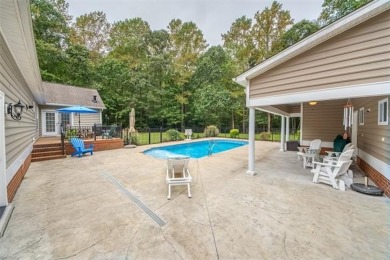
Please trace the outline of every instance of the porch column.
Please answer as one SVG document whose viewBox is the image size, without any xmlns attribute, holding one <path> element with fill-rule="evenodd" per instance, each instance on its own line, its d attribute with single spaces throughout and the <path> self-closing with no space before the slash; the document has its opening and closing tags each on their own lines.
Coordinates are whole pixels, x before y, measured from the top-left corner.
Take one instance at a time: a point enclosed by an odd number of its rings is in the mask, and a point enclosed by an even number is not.
<svg viewBox="0 0 390 260">
<path fill-rule="evenodd" d="M 253 176 L 257 174 L 255 170 L 255 109 L 251 107 L 249 109 L 249 133 L 248 142 L 249 140 L 248 149 L 249 149 L 248 154 L 248 167 L 247 174 L 251 175 Z"/>
<path fill-rule="evenodd" d="M 289 134 L 290 130 L 289 129 L 290 121 L 290 117 L 286 117 L 286 136 L 285 134 L 286 138 L 286 142 L 289 141 Z"/>
<path fill-rule="evenodd" d="M 281 116 L 281 130 L 280 137 L 281 135 L 280 146 L 280 151 L 284 151 L 285 139 L 285 116 Z"/>
</svg>

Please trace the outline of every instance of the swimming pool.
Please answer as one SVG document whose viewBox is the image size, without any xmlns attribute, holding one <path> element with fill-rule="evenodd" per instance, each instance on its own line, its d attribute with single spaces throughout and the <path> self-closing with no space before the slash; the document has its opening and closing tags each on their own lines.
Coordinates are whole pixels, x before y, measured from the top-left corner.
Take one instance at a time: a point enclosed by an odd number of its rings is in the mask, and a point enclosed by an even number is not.
<svg viewBox="0 0 390 260">
<path fill-rule="evenodd" d="M 208 156 L 210 149 L 212 154 L 223 152 L 232 149 L 240 147 L 248 144 L 248 141 L 234 140 L 225 140 L 227 139 L 219 140 L 212 139 L 203 141 L 195 142 L 190 142 L 181 144 L 165 146 L 153 148 L 144 151 L 145 154 L 158 158 L 164 159 L 174 157 L 181 157 L 200 158 Z"/>
</svg>

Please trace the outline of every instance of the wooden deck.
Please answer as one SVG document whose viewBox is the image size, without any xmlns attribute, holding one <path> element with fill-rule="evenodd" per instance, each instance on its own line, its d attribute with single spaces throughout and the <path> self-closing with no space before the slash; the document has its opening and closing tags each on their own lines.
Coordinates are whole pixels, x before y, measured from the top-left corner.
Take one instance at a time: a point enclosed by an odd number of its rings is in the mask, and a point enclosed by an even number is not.
<svg viewBox="0 0 390 260">
<path fill-rule="evenodd" d="M 56 144 L 61 143 L 61 137 L 59 136 L 54 136 L 50 137 L 39 137 L 35 143 L 33 143 L 37 145 L 44 144 Z M 96 139 L 96 141 L 102 140 L 109 140 L 107 139 L 102 139 L 102 137 L 101 136 L 97 136 Z M 84 141 L 95 141 L 94 139 L 84 139 Z M 65 140 L 65 142 L 68 142 L 68 140 Z M 119 139 L 117 138 L 111 138 L 114 139 Z"/>
</svg>

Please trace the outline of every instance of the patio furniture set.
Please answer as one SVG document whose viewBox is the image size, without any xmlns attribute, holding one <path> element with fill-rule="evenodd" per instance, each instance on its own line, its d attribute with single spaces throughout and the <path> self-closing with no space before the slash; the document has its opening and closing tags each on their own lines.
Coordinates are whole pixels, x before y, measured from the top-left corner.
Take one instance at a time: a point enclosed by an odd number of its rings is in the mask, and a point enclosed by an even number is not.
<svg viewBox="0 0 390 260">
<path fill-rule="evenodd" d="M 316 139 L 310 142 L 310 147 L 299 147 L 299 153 L 297 151 L 298 159 L 303 161 L 303 168 L 309 167 L 312 168 L 311 173 L 314 173 L 313 182 L 316 183 L 322 182 L 331 185 L 333 188 L 345 191 L 346 184 L 349 188 L 352 183 L 353 173 L 349 168 L 352 162 L 351 158 L 355 147 L 349 143 L 345 144 L 342 151 L 326 151 L 327 155 L 322 158 L 320 157 L 321 143 L 321 139 Z"/>
</svg>

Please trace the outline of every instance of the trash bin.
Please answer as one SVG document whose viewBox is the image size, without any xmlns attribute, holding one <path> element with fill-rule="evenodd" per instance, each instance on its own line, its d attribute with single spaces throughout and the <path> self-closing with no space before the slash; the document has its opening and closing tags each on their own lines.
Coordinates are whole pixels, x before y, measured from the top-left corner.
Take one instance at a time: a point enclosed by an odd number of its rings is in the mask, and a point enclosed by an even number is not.
<svg viewBox="0 0 390 260">
<path fill-rule="evenodd" d="M 298 151 L 299 142 L 297 141 L 287 141 L 286 143 L 286 147 L 287 151 Z"/>
</svg>

